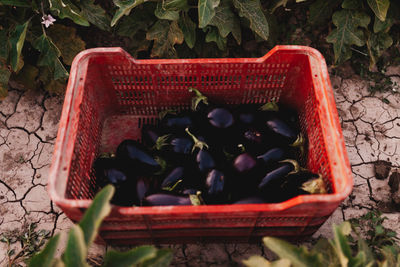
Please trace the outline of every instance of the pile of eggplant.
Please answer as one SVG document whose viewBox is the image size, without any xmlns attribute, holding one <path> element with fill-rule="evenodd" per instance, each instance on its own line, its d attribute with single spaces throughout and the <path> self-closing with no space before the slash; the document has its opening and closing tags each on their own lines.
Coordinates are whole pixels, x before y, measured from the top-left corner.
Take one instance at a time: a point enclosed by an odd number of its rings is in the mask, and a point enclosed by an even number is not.
<svg viewBox="0 0 400 267">
<path fill-rule="evenodd" d="M 181 111 L 171 110 L 163 111 L 160 115 L 160 122 L 156 125 L 143 125 L 141 142 L 134 140 L 124 140 L 114 153 L 101 154 L 96 160 L 93 165 L 99 190 L 108 184 L 114 184 L 116 192 L 111 202 L 116 205 L 125 206 L 197 205 L 271 203 L 281 202 L 302 194 L 327 193 L 322 176 L 311 172 L 299 165 L 299 158 L 304 156 L 306 141 L 300 131 L 298 115 L 294 109 L 274 102 L 269 102 L 263 105 L 245 104 L 233 107 L 210 102 L 206 96 L 194 88 L 188 88 L 193 94 L 191 110 Z"/>
</svg>

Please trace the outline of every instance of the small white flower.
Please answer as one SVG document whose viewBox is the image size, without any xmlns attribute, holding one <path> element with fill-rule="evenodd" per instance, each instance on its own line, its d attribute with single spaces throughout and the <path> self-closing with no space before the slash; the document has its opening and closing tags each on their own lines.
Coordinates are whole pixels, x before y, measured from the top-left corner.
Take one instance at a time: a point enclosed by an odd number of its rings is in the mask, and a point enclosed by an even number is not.
<svg viewBox="0 0 400 267">
<path fill-rule="evenodd" d="M 50 15 L 43 15 L 42 17 L 42 21 L 41 23 L 45 25 L 46 28 L 48 28 L 51 24 L 52 26 L 54 21 L 55 23 L 56 19 L 55 19 Z"/>
</svg>

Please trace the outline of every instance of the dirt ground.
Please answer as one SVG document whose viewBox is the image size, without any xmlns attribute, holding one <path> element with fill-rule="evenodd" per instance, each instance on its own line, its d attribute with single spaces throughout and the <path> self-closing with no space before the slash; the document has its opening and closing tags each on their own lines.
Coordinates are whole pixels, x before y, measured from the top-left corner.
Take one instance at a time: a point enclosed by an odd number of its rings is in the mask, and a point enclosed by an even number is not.
<svg viewBox="0 0 400 267">
<path fill-rule="evenodd" d="M 385 226 L 400 233 L 400 215 L 398 207 L 400 200 L 399 182 L 400 152 L 400 86 L 394 84 L 391 92 L 371 94 L 368 90 L 371 83 L 358 77 L 344 78 L 330 76 L 354 178 L 354 188 L 352 193 L 337 209 L 321 228 L 311 238 L 322 236 L 331 237 L 331 225 L 359 216 L 373 209 L 380 209 L 388 219 Z M 23 234 L 29 224 L 36 221 L 39 229 L 49 230 L 52 234 L 69 229 L 72 223 L 50 200 L 46 191 L 47 178 L 63 101 L 63 97 L 49 95 L 42 92 L 11 90 L 6 100 L 0 103 L 0 233 L 11 233 L 17 236 Z M 261 244 L 188 244 L 171 246 L 175 251 L 174 266 L 235 266 L 242 260 L 254 254 L 271 256 Z M 0 243 L 0 266 L 6 266 L 8 262 L 6 243 Z M 90 252 L 90 256 L 95 262 L 108 247 L 96 245 Z M 400 67 L 389 67 L 387 73 L 392 75 L 392 80 L 400 85 Z M 16 252 L 21 248 L 18 242 L 12 245 Z"/>
</svg>

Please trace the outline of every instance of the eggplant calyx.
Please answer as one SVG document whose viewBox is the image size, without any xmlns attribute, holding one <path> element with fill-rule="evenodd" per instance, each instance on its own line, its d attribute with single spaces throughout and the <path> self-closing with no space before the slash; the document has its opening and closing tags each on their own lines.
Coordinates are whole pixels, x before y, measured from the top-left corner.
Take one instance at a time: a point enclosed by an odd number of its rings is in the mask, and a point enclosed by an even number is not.
<svg viewBox="0 0 400 267">
<path fill-rule="evenodd" d="M 172 191 L 181 183 L 182 183 L 183 180 L 181 179 L 179 179 L 175 184 L 171 186 L 163 187 L 162 190 L 171 191 Z"/>
<path fill-rule="evenodd" d="M 163 135 L 157 138 L 156 142 L 153 148 L 157 150 L 160 150 L 165 146 L 169 145 L 168 140 L 169 139 L 171 135 L 169 134 L 165 134 L 167 135 Z"/>
<path fill-rule="evenodd" d="M 192 205 L 196 206 L 205 204 L 205 203 L 202 197 L 201 196 L 201 191 L 197 191 L 196 194 L 190 194 L 189 197 L 192 204 Z"/>
<path fill-rule="evenodd" d="M 301 171 L 304 171 L 305 169 L 301 167 L 297 161 L 295 160 L 290 159 L 286 159 L 286 160 L 279 161 L 279 163 L 288 163 L 292 164 L 294 168 L 293 171 L 290 172 L 286 175 L 296 174 Z"/>
<path fill-rule="evenodd" d="M 164 173 L 167 167 L 167 161 L 162 158 L 157 156 L 153 159 L 159 164 L 161 168 L 160 171 L 156 172 L 155 175 L 160 175 Z"/>
<path fill-rule="evenodd" d="M 268 102 L 260 107 L 259 110 L 264 111 L 273 111 L 278 112 L 279 110 L 279 108 L 277 104 L 273 99 L 272 101 Z"/>
<path fill-rule="evenodd" d="M 190 132 L 189 128 L 186 128 L 185 131 L 192 139 L 194 143 L 192 150 L 192 154 L 194 152 L 196 148 L 199 148 L 200 150 L 207 149 L 209 148 L 208 144 L 204 142 L 199 140 L 195 135 Z"/>
<path fill-rule="evenodd" d="M 306 182 L 302 184 L 301 189 L 312 194 L 326 194 L 327 192 L 326 186 L 322 176 L 323 175 L 319 174 L 318 178 L 313 179 Z"/>
<path fill-rule="evenodd" d="M 303 148 L 305 143 L 305 139 L 302 133 L 300 133 L 297 137 L 297 139 L 291 144 L 289 145 L 292 147 L 298 147 Z"/>
<path fill-rule="evenodd" d="M 199 104 L 202 102 L 206 105 L 208 105 L 208 98 L 201 93 L 198 89 L 191 87 L 188 88 L 189 92 L 194 92 L 196 96 L 192 97 L 192 103 L 191 107 L 193 111 L 196 111 Z"/>
<path fill-rule="evenodd" d="M 159 114 L 159 118 L 162 119 L 168 114 L 170 114 L 177 115 L 178 113 L 178 111 L 174 109 L 165 109 L 167 110 L 160 111 Z"/>
</svg>

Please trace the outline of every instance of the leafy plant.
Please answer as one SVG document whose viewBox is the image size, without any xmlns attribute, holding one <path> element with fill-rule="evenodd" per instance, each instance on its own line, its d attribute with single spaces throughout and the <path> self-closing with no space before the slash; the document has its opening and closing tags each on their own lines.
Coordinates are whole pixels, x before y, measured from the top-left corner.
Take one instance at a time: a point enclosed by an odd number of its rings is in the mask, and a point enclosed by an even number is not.
<svg viewBox="0 0 400 267">
<path fill-rule="evenodd" d="M 98 232 L 101 222 L 111 212 L 111 206 L 109 202 L 115 190 L 113 186 L 110 185 L 105 187 L 97 194 L 92 203 L 85 213 L 81 221 L 69 230 L 66 247 L 64 252 L 60 258 L 55 258 L 55 255 L 59 241 L 60 235 L 58 234 L 51 238 L 42 251 L 34 256 L 29 263 L 29 267 L 39 267 L 72 266 L 76 267 L 85 266 L 89 266 L 86 262 L 88 248 L 94 240 Z M 148 267 L 153 266 L 168 266 L 172 258 L 172 252 L 168 249 L 157 249 L 153 246 L 140 246 L 126 252 L 108 251 L 105 256 L 104 262 L 102 266 L 144 266 Z"/>
<path fill-rule="evenodd" d="M 27 225 L 26 229 L 21 233 L 9 232 L 0 234 L 0 242 L 6 243 L 7 245 L 8 266 L 12 267 L 21 266 L 19 263 L 27 260 L 35 253 L 39 251 L 41 247 L 45 244 L 45 240 L 49 238 L 51 233 L 47 230 L 37 230 L 37 223 L 32 223 Z M 12 245 L 18 242 L 21 244 L 21 249 L 17 251 Z"/>
<path fill-rule="evenodd" d="M 382 226 L 384 220 L 379 213 L 371 212 L 358 219 L 351 220 L 352 224 L 348 221 L 344 222 L 338 226 L 333 224 L 333 232 L 334 236 L 332 240 L 322 238 L 310 249 L 304 246 L 295 246 L 285 241 L 271 237 L 267 237 L 263 238 L 263 243 L 281 259 L 277 261 L 271 262 L 259 256 L 253 256 L 242 262 L 249 267 L 286 266 L 298 266 L 305 267 L 310 266 L 323 267 L 328 266 L 332 267 L 337 266 L 385 266 L 392 267 L 400 265 L 400 248 L 395 242 L 397 237 L 395 232 L 389 230 Z M 355 231 L 352 236 L 352 230 L 358 229 L 362 231 Z M 363 239 L 363 234 L 367 234 L 367 238 Z"/>
</svg>

